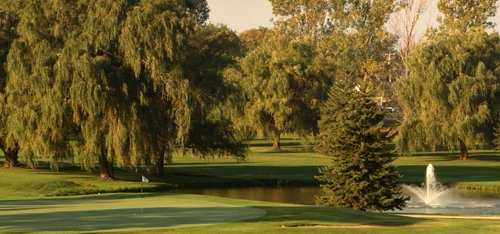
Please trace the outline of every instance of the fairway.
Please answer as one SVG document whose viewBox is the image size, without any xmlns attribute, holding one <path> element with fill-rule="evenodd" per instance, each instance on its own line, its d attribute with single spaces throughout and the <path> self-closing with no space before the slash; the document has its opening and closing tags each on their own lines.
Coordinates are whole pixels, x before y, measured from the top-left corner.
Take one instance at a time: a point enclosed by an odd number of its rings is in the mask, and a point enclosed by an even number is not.
<svg viewBox="0 0 500 234">
<path fill-rule="evenodd" d="M 141 195 L 113 194 L 115 195 L 103 195 L 54 199 L 18 200 L 0 200 L 0 232 L 6 233 L 15 232 L 53 231 L 60 232 L 77 231 L 82 232 L 139 230 L 158 229 L 173 227 L 183 227 L 195 225 L 205 225 L 226 223 L 257 218 L 265 215 L 265 211 L 261 209 L 228 204 L 207 200 L 200 196 L 192 195 L 162 194 L 155 195 L 151 194 Z"/>
</svg>

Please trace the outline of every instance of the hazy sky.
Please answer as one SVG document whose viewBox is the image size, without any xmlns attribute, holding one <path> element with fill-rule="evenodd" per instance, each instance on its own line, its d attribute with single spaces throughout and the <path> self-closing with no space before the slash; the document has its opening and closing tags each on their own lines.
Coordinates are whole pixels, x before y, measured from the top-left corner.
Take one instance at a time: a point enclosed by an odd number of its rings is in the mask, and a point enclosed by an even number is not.
<svg viewBox="0 0 500 234">
<path fill-rule="evenodd" d="M 222 23 L 227 25 L 234 30 L 240 32 L 261 26 L 272 26 L 272 19 L 273 17 L 271 5 L 268 0 L 207 0 L 211 10 L 210 15 L 210 21 L 213 23 Z M 436 6 L 431 7 L 430 17 L 425 21 L 433 21 L 437 15 L 435 12 Z M 500 7 L 499 12 L 494 20 L 497 24 L 497 31 L 500 31 Z M 437 0 L 431 0 L 436 4 Z"/>
</svg>

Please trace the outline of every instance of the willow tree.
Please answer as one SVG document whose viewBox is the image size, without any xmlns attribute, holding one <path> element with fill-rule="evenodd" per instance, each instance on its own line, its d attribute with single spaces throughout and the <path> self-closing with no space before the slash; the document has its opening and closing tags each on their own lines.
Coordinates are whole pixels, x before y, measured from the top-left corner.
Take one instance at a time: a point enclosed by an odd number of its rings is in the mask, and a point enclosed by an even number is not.
<svg viewBox="0 0 500 234">
<path fill-rule="evenodd" d="M 438 3 L 438 8 L 442 14 L 441 23 L 441 29 L 454 30 L 464 32 L 472 28 L 481 27 L 493 27 L 494 23 L 492 20 L 497 11 L 497 0 L 440 0 Z"/>
<path fill-rule="evenodd" d="M 7 134 L 6 140 L 10 145 L 15 144 L 19 146 L 20 155 L 27 157 L 29 164 L 34 157 L 46 159 L 52 162 L 52 166 L 57 167 L 57 161 L 66 156 L 68 151 L 67 138 L 72 130 L 66 102 L 65 83 L 56 77 L 57 60 L 65 45 L 65 41 L 77 31 L 80 23 L 79 13 L 82 6 L 71 1 L 52 1 L 48 2 L 37 0 L 23 1 L 23 6 L 19 11 L 19 23 L 17 27 L 18 36 L 12 43 L 7 61 L 7 72 L 8 80 L 5 90 L 5 105 L 4 109 L 8 114 L 5 122 Z"/>
<path fill-rule="evenodd" d="M 468 149 L 492 145 L 493 131 L 498 110 L 499 55 L 500 51 L 498 33 L 487 33 L 486 31 L 491 25 L 489 18 L 496 12 L 495 1 L 440 1 L 439 7 L 443 14 L 442 25 L 438 30 L 431 33 L 423 44 L 410 56 L 409 79 L 403 80 L 399 86 L 398 95 L 402 109 L 403 119 L 400 129 L 399 145 L 402 151 L 424 149 L 428 150 L 443 149 L 460 149 L 460 159 L 468 159 Z"/>
<path fill-rule="evenodd" d="M 271 37 L 268 37 L 264 43 L 256 49 L 245 56 L 240 63 L 241 74 L 240 84 L 244 91 L 247 99 L 245 110 L 247 116 L 254 127 L 270 131 L 273 136 L 273 148 L 280 149 L 280 135 L 287 132 L 312 132 L 315 128 L 316 117 L 315 112 L 318 102 L 317 94 L 322 88 L 322 81 L 314 73 L 311 68 L 314 57 L 314 49 L 310 44 L 299 40 L 291 40 L 284 35 L 275 34 Z"/>
<path fill-rule="evenodd" d="M 190 85 L 191 113 L 191 125 L 186 147 L 193 150 L 193 152 L 202 155 L 225 156 L 233 156 L 241 159 L 244 156 L 245 148 L 242 142 L 236 135 L 235 127 L 231 118 L 230 109 L 227 104 L 229 99 L 233 96 L 235 91 L 227 81 L 224 76 L 224 70 L 228 67 L 237 64 L 237 59 L 243 55 L 243 48 L 237 34 L 225 26 L 208 24 L 206 25 L 199 25 L 196 29 L 188 44 L 188 58 L 185 66 L 186 76 L 189 80 Z"/>
<path fill-rule="evenodd" d="M 158 129 L 158 133 L 150 135 L 158 147 L 150 152 L 151 159 L 155 162 L 158 174 L 162 174 L 165 156 L 177 146 L 185 143 L 189 132 L 191 112 L 189 89 L 189 81 L 185 75 L 184 65 L 187 59 L 186 50 L 189 38 L 197 24 L 196 15 L 187 6 L 185 1 L 177 0 L 143 0 L 129 12 L 120 37 L 120 50 L 125 64 L 129 66 L 135 78 L 147 86 L 142 94 L 142 100 L 154 114 L 149 118 L 153 118 L 148 129 Z"/>
<path fill-rule="evenodd" d="M 4 163 L 4 167 L 11 168 L 17 166 L 18 162 L 18 148 L 16 142 L 10 142 L 10 146 L 6 140 L 7 131 L 5 122 L 7 118 L 8 113 L 5 109 L 5 88 L 8 78 L 7 74 L 5 70 L 7 60 L 7 56 L 12 42 L 17 36 L 16 29 L 18 18 L 14 13 L 0 5 L 0 149 L 3 151 L 5 159 Z"/>
<path fill-rule="evenodd" d="M 410 77 L 402 83 L 398 92 L 404 115 L 403 121 L 400 128 L 400 142 L 403 150 L 429 149 L 433 150 L 441 148 L 460 150 L 460 159 L 468 159 L 468 147 L 476 148 L 491 144 L 493 136 L 493 130 L 499 109 L 500 91 L 500 59 L 500 38 L 497 33 L 490 34 L 480 30 L 461 34 L 447 34 L 436 36 L 417 48 L 410 60 Z"/>
<path fill-rule="evenodd" d="M 57 58 L 55 78 L 65 84 L 64 89 L 67 99 L 65 103 L 69 110 L 71 123 L 74 130 L 71 134 L 66 136 L 68 141 L 72 141 L 75 154 L 75 161 L 79 161 L 84 168 L 93 169 L 97 163 L 100 173 L 100 177 L 105 180 L 112 178 L 112 168 L 114 161 L 119 165 L 138 165 L 141 159 L 138 155 L 143 153 L 141 137 L 133 137 L 141 132 L 137 127 L 140 123 L 136 108 L 135 102 L 138 98 L 135 91 L 137 85 L 132 76 L 122 65 L 119 51 L 117 46 L 122 25 L 125 19 L 127 10 L 130 6 L 126 0 L 115 1 L 88 0 L 79 12 L 80 26 L 71 36 L 66 39 L 64 47 Z"/>
</svg>

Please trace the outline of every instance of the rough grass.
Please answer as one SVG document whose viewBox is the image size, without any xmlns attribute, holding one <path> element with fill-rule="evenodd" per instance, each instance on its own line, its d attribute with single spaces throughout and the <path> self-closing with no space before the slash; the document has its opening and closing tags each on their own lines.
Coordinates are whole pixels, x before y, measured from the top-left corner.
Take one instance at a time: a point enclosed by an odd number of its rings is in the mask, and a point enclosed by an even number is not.
<svg viewBox="0 0 500 234">
<path fill-rule="evenodd" d="M 142 183 L 127 181 L 101 181 L 97 176 L 79 171 L 59 172 L 53 172 L 46 170 L 34 170 L 18 168 L 19 169 L 8 169 L 0 168 L 0 198 L 36 197 L 51 196 L 58 196 L 102 193 L 119 192 L 130 192 L 149 191 L 168 185 L 155 183 L 146 184 Z"/>
</svg>

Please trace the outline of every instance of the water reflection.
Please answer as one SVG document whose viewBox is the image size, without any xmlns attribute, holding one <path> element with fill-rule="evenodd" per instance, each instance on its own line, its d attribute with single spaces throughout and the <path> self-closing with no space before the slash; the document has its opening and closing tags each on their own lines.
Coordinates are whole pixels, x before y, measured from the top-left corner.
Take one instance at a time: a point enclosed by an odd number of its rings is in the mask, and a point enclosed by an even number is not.
<svg viewBox="0 0 500 234">
<path fill-rule="evenodd" d="M 187 193 L 207 195 L 251 200 L 275 202 L 280 203 L 285 203 L 300 204 L 311 205 L 315 204 L 314 198 L 319 192 L 319 187 L 251 187 L 249 188 L 232 188 L 198 189 L 186 189 L 180 190 L 177 192 Z"/>
<path fill-rule="evenodd" d="M 412 199 L 404 210 L 397 212 L 406 213 L 441 214 L 473 214 L 496 215 L 500 214 L 500 195 L 491 193 L 468 192 L 460 191 L 452 189 L 443 199 L 446 206 L 430 206 L 416 199 Z M 178 190 L 177 192 L 225 197 L 241 199 L 284 203 L 311 205 L 315 204 L 315 196 L 319 194 L 319 187 L 252 187 L 250 188 L 223 188 L 201 189 L 186 189 Z"/>
</svg>

